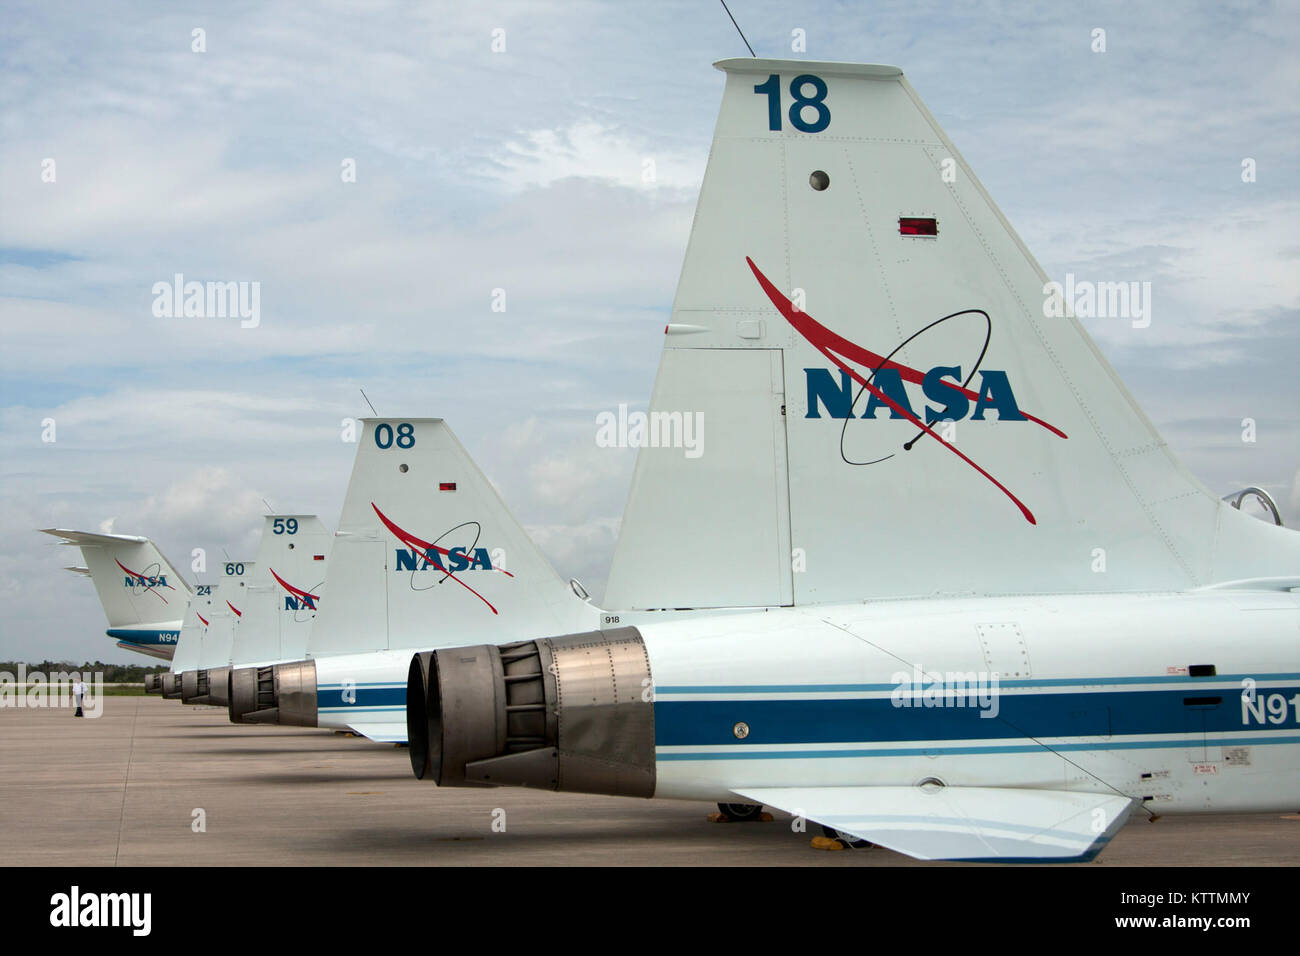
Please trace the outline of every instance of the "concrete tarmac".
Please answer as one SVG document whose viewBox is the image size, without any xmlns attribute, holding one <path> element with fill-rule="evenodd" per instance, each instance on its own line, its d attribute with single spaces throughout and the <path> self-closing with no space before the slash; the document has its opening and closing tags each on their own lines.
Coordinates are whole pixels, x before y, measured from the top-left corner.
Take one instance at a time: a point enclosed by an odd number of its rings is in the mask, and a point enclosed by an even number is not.
<svg viewBox="0 0 1300 956">
<path fill-rule="evenodd" d="M 251 865 L 794 865 L 874 867 L 925 864 L 881 848 L 834 852 L 811 850 L 809 838 L 821 832 L 795 833 L 790 818 L 779 813 L 771 823 L 721 824 L 707 822 L 712 805 L 525 791 L 441 789 L 412 777 L 407 749 L 312 729 L 231 725 L 224 709 L 188 706 L 156 697 L 105 697 L 102 718 L 74 719 L 68 709 L 0 709 L 0 827 L 8 865 L 131 866 Z M 1091 866 L 1195 865 L 1199 866 L 1300 864 L 1300 814 L 1183 816 L 1130 822 Z M 200 810 L 206 831 L 194 832 Z"/>
</svg>

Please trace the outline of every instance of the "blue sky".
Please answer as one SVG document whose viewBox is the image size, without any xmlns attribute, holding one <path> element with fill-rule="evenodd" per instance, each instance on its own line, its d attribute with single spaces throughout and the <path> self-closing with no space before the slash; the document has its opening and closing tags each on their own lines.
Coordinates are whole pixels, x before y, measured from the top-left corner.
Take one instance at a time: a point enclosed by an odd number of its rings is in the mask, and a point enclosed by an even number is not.
<svg viewBox="0 0 1300 956">
<path fill-rule="evenodd" d="M 365 413 L 360 386 L 383 413 L 444 416 L 560 570 L 601 594 L 636 452 L 595 447 L 595 414 L 648 399 L 723 82 L 711 61 L 745 51 L 721 8 L 709 2 L 381 4 L 8 4 L 0 51 L 0 600 L 0 657 L 129 659 L 103 636 L 103 616 L 89 583 L 59 570 L 71 556 L 33 528 L 59 526 L 148 534 L 179 564 L 193 547 L 251 557 L 263 501 L 335 522 L 356 446 L 339 441 L 339 419 Z M 1296 4 L 1050 4 L 808 3 L 734 1 L 731 8 L 760 55 L 898 64 L 1049 273 L 1152 281 L 1156 315 L 1145 331 L 1108 319 L 1085 324 L 1174 449 L 1215 492 L 1263 484 L 1300 524 L 1300 267 L 1300 66 Z M 243 330 L 234 320 L 154 318 L 151 285 L 180 272 L 191 278 L 261 282 L 262 326 Z M 1258 420 L 1259 441 L 1241 443 L 1241 418 Z M 58 442 L 40 442 L 43 418 L 58 421 Z M 1241 161 L 1256 160 L 1257 182 L 1241 182 Z M 508 293 L 505 313 L 489 309 L 494 288 Z M 807 52 L 790 52 L 793 30 L 806 31 Z M 340 181 L 343 160 L 356 160 L 357 182 Z M 206 30 L 206 53 L 191 51 L 193 29 Z M 1106 53 L 1091 51 L 1093 29 L 1106 30 Z M 657 182 L 640 181 L 644 159 L 655 159 Z M 56 182 L 41 182 L 44 159 L 55 159 Z M 490 49 L 496 29 L 505 30 L 506 52 Z"/>
</svg>

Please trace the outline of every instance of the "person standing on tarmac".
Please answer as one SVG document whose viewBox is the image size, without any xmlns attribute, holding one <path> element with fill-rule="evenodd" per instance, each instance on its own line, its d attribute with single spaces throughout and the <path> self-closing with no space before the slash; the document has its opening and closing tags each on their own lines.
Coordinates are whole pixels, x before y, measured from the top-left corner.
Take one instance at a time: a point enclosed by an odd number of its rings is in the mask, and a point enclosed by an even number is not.
<svg viewBox="0 0 1300 956">
<path fill-rule="evenodd" d="M 72 693 L 76 708 L 74 714 L 75 717 L 84 717 L 83 708 L 83 702 L 87 688 L 80 675 L 78 675 L 72 687 Z"/>
</svg>

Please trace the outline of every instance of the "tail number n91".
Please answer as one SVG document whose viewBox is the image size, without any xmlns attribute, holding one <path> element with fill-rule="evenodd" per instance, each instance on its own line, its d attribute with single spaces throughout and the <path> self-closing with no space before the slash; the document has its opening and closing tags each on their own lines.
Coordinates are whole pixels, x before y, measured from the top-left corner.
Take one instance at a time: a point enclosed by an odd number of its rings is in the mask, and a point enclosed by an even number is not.
<svg viewBox="0 0 1300 956">
<path fill-rule="evenodd" d="M 1261 724 L 1282 724 L 1288 721 L 1288 710 L 1292 722 L 1300 722 L 1300 692 L 1288 699 L 1283 693 L 1266 694 L 1259 691 L 1251 695 L 1242 694 L 1242 725 Z"/>
</svg>

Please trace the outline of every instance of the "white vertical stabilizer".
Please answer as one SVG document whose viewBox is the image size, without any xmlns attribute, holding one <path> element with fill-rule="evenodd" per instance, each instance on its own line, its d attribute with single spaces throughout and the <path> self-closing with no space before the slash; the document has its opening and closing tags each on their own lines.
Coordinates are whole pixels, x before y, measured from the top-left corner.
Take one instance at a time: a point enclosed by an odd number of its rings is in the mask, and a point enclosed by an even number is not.
<svg viewBox="0 0 1300 956">
<path fill-rule="evenodd" d="M 598 614 L 559 578 L 441 418 L 365 419 L 331 558 L 329 596 L 312 631 L 308 652 L 313 657 L 369 651 L 506 641 L 593 628 Z"/>
<path fill-rule="evenodd" d="M 333 537 L 317 517 L 308 515 L 270 515 L 265 517 L 262 537 L 252 569 L 245 568 L 244 604 L 233 636 L 230 665 L 242 666 L 300 659 L 304 656 L 311 627 L 324 600 L 323 591 Z"/>
<path fill-rule="evenodd" d="M 199 585 L 185 612 L 170 667 L 171 673 L 182 673 L 199 667 L 205 638 L 210 629 L 221 617 L 233 617 L 228 610 L 224 610 L 219 595 L 220 585 Z"/>
<path fill-rule="evenodd" d="M 1229 579 L 1300 574 L 1300 535 L 1256 520 L 1220 502 L 1173 455 L 1073 316 L 1052 317 L 1046 276 L 897 68 L 736 58 L 716 64 L 727 75 L 724 96 L 651 404 L 651 413 L 705 411 L 703 453 L 695 458 L 642 448 L 605 598 L 607 609 L 824 603 L 906 595 L 1183 589 Z M 779 368 L 782 380 L 763 395 L 760 368 Z M 777 405 L 783 434 L 760 439 Z M 765 352 L 766 362 L 737 362 L 737 354 Z M 791 581 L 772 571 L 775 547 Z M 717 395 L 749 395 L 743 403 L 719 404 Z M 723 515 L 720 533 L 698 517 Z"/>
<path fill-rule="evenodd" d="M 255 566 L 253 562 L 227 561 L 222 564 L 221 584 L 213 586 L 213 596 L 217 599 L 213 607 L 214 614 L 203 632 L 198 660 L 192 665 L 197 669 L 209 669 L 227 666 L 231 662 L 235 633 L 244 612 L 249 583 L 253 581 Z"/>
<path fill-rule="evenodd" d="M 111 628 L 119 628 L 182 620 L 191 595 L 191 587 L 150 539 L 142 536 L 81 532 L 62 529 L 41 529 L 46 533 L 79 547 Z"/>
</svg>

